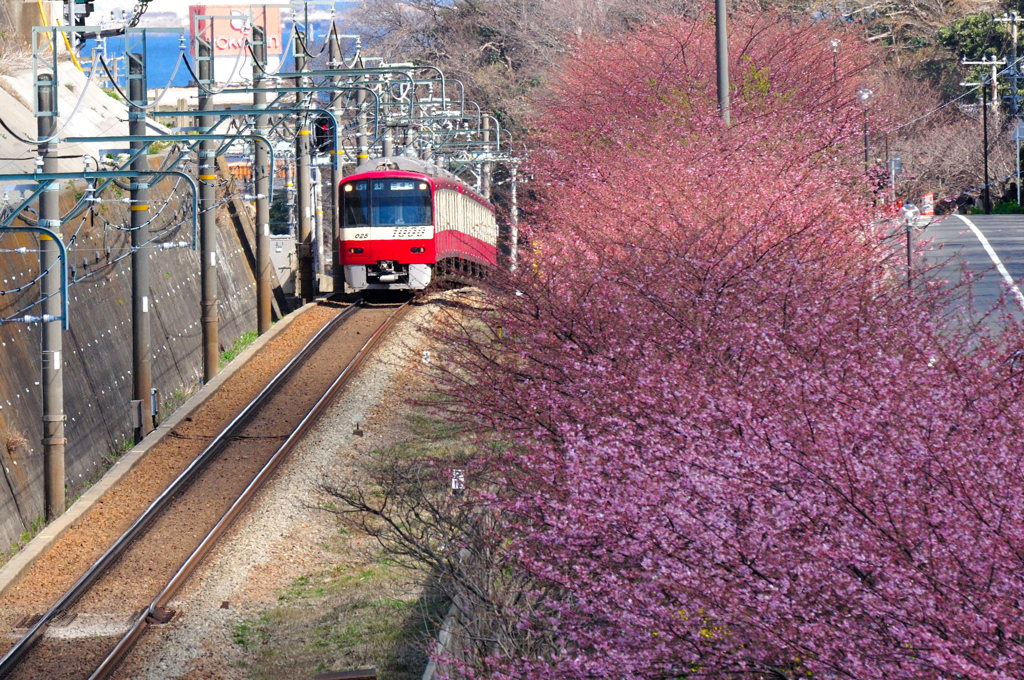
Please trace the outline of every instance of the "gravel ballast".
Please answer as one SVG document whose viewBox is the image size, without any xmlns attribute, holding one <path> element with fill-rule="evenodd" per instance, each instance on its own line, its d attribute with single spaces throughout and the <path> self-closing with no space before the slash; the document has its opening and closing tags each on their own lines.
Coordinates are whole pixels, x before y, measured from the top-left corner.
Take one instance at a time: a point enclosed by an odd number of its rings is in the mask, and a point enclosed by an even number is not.
<svg viewBox="0 0 1024 680">
<path fill-rule="evenodd" d="M 291 455 L 232 530 L 170 606 L 177 612 L 170 623 L 151 629 L 116 677 L 143 680 L 178 678 L 312 678 L 318 673 L 374 666 L 374 650 L 345 651 L 344 632 L 358 638 L 364 633 L 350 624 L 325 634 L 321 628 L 334 617 L 334 610 L 347 596 L 337 584 L 366 580 L 375 593 L 375 602 L 391 605 L 395 610 L 413 612 L 422 594 L 422 574 L 390 567 L 374 542 L 363 536 L 340 531 L 335 516 L 316 508 L 326 502 L 318 486 L 323 479 L 362 454 L 393 445 L 409 437 L 408 424 L 415 409 L 408 397 L 427 389 L 425 359 L 438 353 L 422 330 L 435 322 L 439 312 L 473 291 L 459 290 L 429 296 L 416 304 L 372 356 Z M 381 669 L 378 678 L 419 678 L 427 659 L 423 651 L 430 629 L 411 627 L 393 670 Z M 367 608 L 368 626 L 373 627 L 381 609 Z"/>
</svg>

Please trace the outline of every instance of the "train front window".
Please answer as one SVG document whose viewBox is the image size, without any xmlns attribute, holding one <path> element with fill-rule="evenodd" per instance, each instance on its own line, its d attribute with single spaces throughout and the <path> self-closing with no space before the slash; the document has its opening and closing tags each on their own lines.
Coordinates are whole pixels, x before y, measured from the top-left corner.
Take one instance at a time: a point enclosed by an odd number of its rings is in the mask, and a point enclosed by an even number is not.
<svg viewBox="0 0 1024 680">
<path fill-rule="evenodd" d="M 429 185 L 425 182 L 414 180 L 387 179 L 372 181 L 372 226 L 428 225 L 432 223 Z"/>
<path fill-rule="evenodd" d="M 343 209 L 342 214 L 343 227 L 370 226 L 393 226 L 414 225 L 418 226 L 432 224 L 431 196 L 428 182 L 412 179 L 376 179 L 368 182 L 354 182 L 343 185 L 342 192 Z"/>
<path fill-rule="evenodd" d="M 369 183 L 364 181 L 347 183 L 343 185 L 342 196 L 342 226 L 347 227 L 370 226 L 370 208 Z"/>
</svg>

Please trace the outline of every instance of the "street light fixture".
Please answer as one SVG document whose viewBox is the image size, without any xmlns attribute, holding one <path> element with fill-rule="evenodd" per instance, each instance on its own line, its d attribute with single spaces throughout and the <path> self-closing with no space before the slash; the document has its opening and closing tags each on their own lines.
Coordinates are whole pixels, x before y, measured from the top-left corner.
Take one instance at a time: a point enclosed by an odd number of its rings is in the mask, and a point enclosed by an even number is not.
<svg viewBox="0 0 1024 680">
<path fill-rule="evenodd" d="M 861 88 L 857 90 L 857 97 L 859 102 L 864 109 L 863 129 L 864 145 L 864 164 L 866 170 L 869 164 L 869 150 L 868 127 L 868 111 L 873 98 L 873 93 L 871 89 L 865 88 Z"/>
</svg>

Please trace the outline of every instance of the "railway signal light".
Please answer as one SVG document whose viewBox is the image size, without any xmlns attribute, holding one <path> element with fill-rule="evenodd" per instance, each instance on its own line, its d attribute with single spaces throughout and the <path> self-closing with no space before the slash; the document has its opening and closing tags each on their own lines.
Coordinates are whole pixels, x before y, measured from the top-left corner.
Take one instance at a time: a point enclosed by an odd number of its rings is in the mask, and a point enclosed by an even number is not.
<svg viewBox="0 0 1024 680">
<path fill-rule="evenodd" d="M 86 18 L 95 10 L 95 4 L 93 0 L 65 0 L 65 12 L 67 25 L 72 26 L 83 26 L 86 22 Z"/>
<path fill-rule="evenodd" d="M 65 22 L 67 26 L 85 26 L 87 17 L 95 10 L 94 0 L 64 0 Z M 70 38 L 76 47 L 81 47 L 84 42 L 84 38 L 80 35 L 76 34 Z"/>
<path fill-rule="evenodd" d="M 312 126 L 314 141 L 314 146 L 317 152 L 327 152 L 333 149 L 334 143 L 333 130 L 332 132 L 333 122 L 328 114 L 320 114 L 314 120 Z"/>
</svg>

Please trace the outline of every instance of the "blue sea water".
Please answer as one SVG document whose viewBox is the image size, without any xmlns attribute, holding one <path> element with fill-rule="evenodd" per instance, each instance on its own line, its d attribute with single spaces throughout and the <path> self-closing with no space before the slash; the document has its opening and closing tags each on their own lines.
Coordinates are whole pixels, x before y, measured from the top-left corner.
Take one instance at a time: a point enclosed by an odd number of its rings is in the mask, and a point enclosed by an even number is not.
<svg viewBox="0 0 1024 680">
<path fill-rule="evenodd" d="M 152 28 L 145 31 L 145 45 L 143 50 L 142 33 L 134 31 L 131 36 L 112 36 L 99 41 L 90 39 L 85 44 L 80 53 L 84 60 L 90 61 L 95 50 L 117 74 L 118 85 L 125 88 L 126 52 L 144 53 L 146 61 L 147 87 L 151 90 L 159 90 L 169 86 L 174 87 L 195 86 L 192 75 L 183 63 L 178 63 L 182 50 L 192 69 L 196 69 L 195 58 L 189 54 L 190 37 L 185 29 Z M 319 45 L 323 43 L 330 28 L 330 21 L 311 21 L 307 28 L 311 45 Z M 288 44 L 292 35 L 292 22 L 286 21 L 282 27 L 284 44 Z M 284 56 L 285 70 L 290 70 L 291 50 L 286 48 Z M 102 69 L 99 75 L 106 79 Z M 247 75 L 250 69 L 246 66 L 245 71 Z"/>
</svg>

